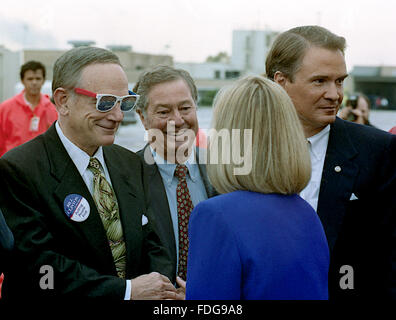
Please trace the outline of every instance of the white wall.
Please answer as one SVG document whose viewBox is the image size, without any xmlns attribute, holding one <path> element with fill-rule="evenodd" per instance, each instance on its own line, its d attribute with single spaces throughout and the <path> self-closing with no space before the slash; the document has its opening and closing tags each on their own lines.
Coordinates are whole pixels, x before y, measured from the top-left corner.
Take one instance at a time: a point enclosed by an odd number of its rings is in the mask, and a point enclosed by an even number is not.
<svg viewBox="0 0 396 320">
<path fill-rule="evenodd" d="M 270 47 L 277 33 L 272 31 L 254 30 L 233 30 L 232 47 L 232 54 L 231 63 L 236 67 L 248 73 L 253 73 L 260 74 L 265 72 L 265 60 Z"/>
<path fill-rule="evenodd" d="M 0 45 L 0 102 L 1 102 L 13 96 L 14 94 L 14 89 L 16 84 L 19 80 L 19 77 L 21 57 L 20 53 L 10 51 Z"/>
</svg>

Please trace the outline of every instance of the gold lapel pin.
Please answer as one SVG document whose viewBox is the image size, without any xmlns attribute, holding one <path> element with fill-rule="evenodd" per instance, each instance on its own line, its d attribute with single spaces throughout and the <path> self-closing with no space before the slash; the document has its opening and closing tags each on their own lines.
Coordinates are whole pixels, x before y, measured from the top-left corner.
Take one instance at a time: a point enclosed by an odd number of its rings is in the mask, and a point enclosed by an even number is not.
<svg viewBox="0 0 396 320">
<path fill-rule="evenodd" d="M 336 173 L 337 171 L 337 173 L 341 172 L 341 167 L 340 166 L 336 166 L 334 169 Z"/>
</svg>

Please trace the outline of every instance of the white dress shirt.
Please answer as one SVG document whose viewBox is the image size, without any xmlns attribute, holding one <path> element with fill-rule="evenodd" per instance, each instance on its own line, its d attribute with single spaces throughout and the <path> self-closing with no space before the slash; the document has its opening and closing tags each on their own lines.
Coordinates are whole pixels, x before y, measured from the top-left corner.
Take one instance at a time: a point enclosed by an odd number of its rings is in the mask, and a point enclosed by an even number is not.
<svg viewBox="0 0 396 320">
<path fill-rule="evenodd" d="M 327 125 L 324 129 L 315 135 L 311 137 L 307 138 L 309 145 L 310 154 L 312 171 L 311 172 L 311 178 L 307 186 L 300 192 L 300 196 L 305 200 L 317 211 L 318 200 L 323 170 L 325 158 L 326 153 L 328 144 L 330 129 L 330 125 Z"/>
<path fill-rule="evenodd" d="M 57 121 L 55 125 L 56 130 L 60 139 L 68 154 L 72 160 L 91 194 L 93 196 L 93 173 L 88 168 L 89 162 L 91 157 L 84 151 L 79 148 L 64 135 Z M 101 145 L 93 156 L 93 157 L 98 159 L 104 171 L 105 176 L 107 181 L 112 185 L 110 177 L 103 155 L 103 149 Z M 126 290 L 124 299 L 129 301 L 131 293 L 131 281 L 126 279 Z"/>
</svg>

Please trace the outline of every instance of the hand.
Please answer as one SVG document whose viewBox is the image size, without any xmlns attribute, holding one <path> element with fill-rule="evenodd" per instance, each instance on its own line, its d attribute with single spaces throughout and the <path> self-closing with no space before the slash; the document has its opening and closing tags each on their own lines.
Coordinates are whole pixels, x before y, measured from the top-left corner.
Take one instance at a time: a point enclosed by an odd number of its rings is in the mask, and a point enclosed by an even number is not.
<svg viewBox="0 0 396 320">
<path fill-rule="evenodd" d="M 357 109 L 352 109 L 351 112 L 352 113 L 354 114 L 356 118 L 353 122 L 361 124 L 365 124 L 365 122 L 363 114 L 361 110 Z"/>
<path fill-rule="evenodd" d="M 176 282 L 179 286 L 179 288 L 177 289 L 179 293 L 180 294 L 184 296 L 183 300 L 184 298 L 185 300 L 186 285 L 186 281 L 185 281 L 181 278 L 178 276 L 177 275 Z"/>
<path fill-rule="evenodd" d="M 355 116 L 355 120 L 353 120 L 352 122 L 361 124 L 365 124 L 365 120 L 363 116 L 363 113 L 358 109 L 354 109 L 350 106 L 346 106 L 342 108 L 339 114 L 339 117 L 344 120 L 348 120 L 351 121 L 348 117 L 351 113 L 352 114 Z"/>
<path fill-rule="evenodd" d="M 152 272 L 152 273 L 143 275 L 135 278 L 131 280 L 131 300 L 154 300 L 173 299 L 180 300 L 184 299 L 184 294 L 179 292 L 177 290 L 166 276 L 164 276 L 157 272 Z"/>
<path fill-rule="evenodd" d="M 339 113 L 339 117 L 344 120 L 347 120 L 348 116 L 352 109 L 352 107 L 348 106 L 346 106 L 342 108 Z"/>
</svg>

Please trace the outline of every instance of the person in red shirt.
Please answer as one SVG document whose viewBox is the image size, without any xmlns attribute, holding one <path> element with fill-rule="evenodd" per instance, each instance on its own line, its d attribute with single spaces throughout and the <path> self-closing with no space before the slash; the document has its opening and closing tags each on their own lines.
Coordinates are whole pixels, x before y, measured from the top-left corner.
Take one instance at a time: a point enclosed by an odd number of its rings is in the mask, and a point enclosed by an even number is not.
<svg viewBox="0 0 396 320">
<path fill-rule="evenodd" d="M 22 92 L 0 104 L 0 157 L 9 150 L 30 140 L 46 131 L 57 118 L 57 113 L 55 108 L 48 96 L 41 93 L 41 89 L 45 80 L 45 66 L 39 62 L 34 61 L 30 61 L 22 65 L 20 72 L 21 81 L 25 88 Z"/>
</svg>

